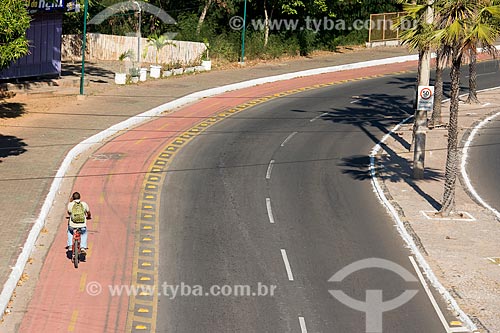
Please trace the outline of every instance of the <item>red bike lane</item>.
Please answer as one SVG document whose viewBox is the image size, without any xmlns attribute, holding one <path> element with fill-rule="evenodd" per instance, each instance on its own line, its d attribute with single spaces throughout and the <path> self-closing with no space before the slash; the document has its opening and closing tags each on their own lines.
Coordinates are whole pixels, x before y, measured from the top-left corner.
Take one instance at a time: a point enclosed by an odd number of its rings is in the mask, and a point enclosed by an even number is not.
<svg viewBox="0 0 500 333">
<path fill-rule="evenodd" d="M 286 91 L 323 84 L 352 80 L 416 69 L 416 62 L 410 62 L 323 74 L 260 85 L 207 98 L 166 114 L 117 136 L 97 150 L 83 165 L 74 183 L 73 190 L 82 193 L 82 199 L 90 205 L 93 217 L 88 223 L 89 237 L 89 249 L 86 262 L 81 263 L 78 269 L 74 269 L 65 252 L 66 240 L 66 224 L 62 222 L 42 268 L 35 290 L 20 328 L 19 332 L 127 332 L 127 316 L 131 313 L 129 309 L 129 297 L 125 294 L 113 296 L 108 287 L 131 286 L 135 268 L 133 264 L 136 245 L 136 225 L 142 186 L 151 164 L 164 148 L 180 134 L 209 117 L 244 103 Z"/>
</svg>

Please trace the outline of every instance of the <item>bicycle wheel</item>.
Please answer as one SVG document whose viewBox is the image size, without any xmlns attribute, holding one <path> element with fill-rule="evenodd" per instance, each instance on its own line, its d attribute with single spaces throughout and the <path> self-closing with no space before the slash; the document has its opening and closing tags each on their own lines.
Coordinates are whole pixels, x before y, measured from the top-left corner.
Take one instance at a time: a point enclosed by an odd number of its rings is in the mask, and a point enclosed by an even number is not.
<svg viewBox="0 0 500 333">
<path fill-rule="evenodd" d="M 74 242 L 73 249 L 73 259 L 74 267 L 77 268 L 78 268 L 79 260 L 80 245 L 80 241 L 79 240 L 75 240 Z"/>
</svg>

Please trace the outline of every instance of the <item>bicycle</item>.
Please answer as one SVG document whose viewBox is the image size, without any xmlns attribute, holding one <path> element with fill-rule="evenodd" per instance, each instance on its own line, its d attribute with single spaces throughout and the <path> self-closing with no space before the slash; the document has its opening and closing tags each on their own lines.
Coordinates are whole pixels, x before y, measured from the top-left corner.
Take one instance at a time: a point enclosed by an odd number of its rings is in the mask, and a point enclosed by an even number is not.
<svg viewBox="0 0 500 333">
<path fill-rule="evenodd" d="M 81 228 L 74 228 L 73 231 L 72 252 L 72 261 L 74 265 L 75 268 L 78 268 L 79 260 L 80 262 L 81 250 L 81 246 L 80 248 L 81 240 Z"/>
</svg>

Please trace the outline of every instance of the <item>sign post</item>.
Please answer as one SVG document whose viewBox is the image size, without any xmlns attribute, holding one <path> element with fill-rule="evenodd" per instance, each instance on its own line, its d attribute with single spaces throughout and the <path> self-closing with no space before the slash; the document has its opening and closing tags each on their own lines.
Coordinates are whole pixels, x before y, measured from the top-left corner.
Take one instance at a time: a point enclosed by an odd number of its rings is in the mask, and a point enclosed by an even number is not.
<svg viewBox="0 0 500 333">
<path fill-rule="evenodd" d="M 415 118 L 415 143 L 414 158 L 413 179 L 423 179 L 424 177 L 425 145 L 426 141 L 427 119 L 427 112 L 433 110 L 434 92 L 434 86 L 418 86 L 417 107 Z"/>
</svg>

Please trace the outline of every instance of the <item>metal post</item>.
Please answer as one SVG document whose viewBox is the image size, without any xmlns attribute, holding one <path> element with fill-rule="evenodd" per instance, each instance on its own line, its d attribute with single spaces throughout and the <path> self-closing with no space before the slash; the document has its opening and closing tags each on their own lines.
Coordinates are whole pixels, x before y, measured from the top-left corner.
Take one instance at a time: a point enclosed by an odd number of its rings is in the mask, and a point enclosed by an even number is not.
<svg viewBox="0 0 500 333">
<path fill-rule="evenodd" d="M 426 132 L 428 128 L 427 115 L 427 110 L 418 110 L 418 105 L 416 112 L 415 110 L 414 139 L 413 175 L 413 179 L 424 179 L 425 157 L 426 152 L 425 148 L 426 140 Z M 423 52 L 421 60 L 420 58 L 421 66 L 420 75 L 418 85 L 421 86 L 425 86 L 429 85 L 430 79 L 430 65 L 431 55 L 429 47 Z M 425 20 L 427 24 L 432 24 L 434 18 L 433 15 L 432 5 L 434 0 L 427 0 L 428 4 L 429 5 L 425 14 Z"/>
<path fill-rule="evenodd" d="M 244 11 L 243 18 L 242 37 L 242 46 L 241 59 L 241 63 L 244 63 L 245 43 L 245 39 L 246 25 L 246 14 L 247 2 L 248 1 L 244 0 Z"/>
<path fill-rule="evenodd" d="M 84 95 L 84 88 L 85 62 L 86 42 L 87 21 L 88 5 L 88 0 L 84 0 L 84 21 L 83 32 L 82 53 L 81 76 L 80 81 L 80 95 Z"/>
<path fill-rule="evenodd" d="M 142 11 L 140 5 L 137 1 L 134 1 L 134 2 L 138 7 L 138 19 L 137 38 L 138 47 L 137 50 L 137 59 L 138 65 L 140 68 L 141 58 L 141 19 Z"/>
</svg>

